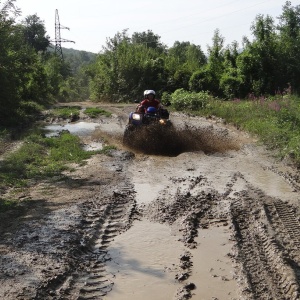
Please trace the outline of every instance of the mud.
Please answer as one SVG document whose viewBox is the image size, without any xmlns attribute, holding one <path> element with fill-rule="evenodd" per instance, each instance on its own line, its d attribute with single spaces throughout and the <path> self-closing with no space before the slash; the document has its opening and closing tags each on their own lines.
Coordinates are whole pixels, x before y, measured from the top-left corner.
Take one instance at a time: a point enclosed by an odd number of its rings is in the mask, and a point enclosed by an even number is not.
<svg viewBox="0 0 300 300">
<path fill-rule="evenodd" d="M 113 112 L 112 117 L 102 117 L 96 120 L 84 119 L 82 113 L 80 122 L 96 123 L 98 127 L 80 136 L 83 146 L 88 148 L 109 143 L 115 144 L 118 150 L 111 150 L 109 155 L 99 154 L 88 160 L 86 165 L 76 166 L 75 171 L 65 173 L 66 181 L 38 181 L 28 189 L 12 191 L 21 203 L 19 207 L 0 216 L 0 299 L 160 299 L 300 299 L 300 226 L 299 199 L 300 187 L 298 170 L 286 161 L 277 161 L 273 154 L 257 144 L 255 139 L 215 118 L 208 119 L 171 112 L 172 127 L 167 130 L 146 129 L 133 136 L 123 144 L 123 135 L 132 105 L 105 105 L 100 107 Z M 85 103 L 75 103 L 83 108 L 93 104 Z"/>
</svg>

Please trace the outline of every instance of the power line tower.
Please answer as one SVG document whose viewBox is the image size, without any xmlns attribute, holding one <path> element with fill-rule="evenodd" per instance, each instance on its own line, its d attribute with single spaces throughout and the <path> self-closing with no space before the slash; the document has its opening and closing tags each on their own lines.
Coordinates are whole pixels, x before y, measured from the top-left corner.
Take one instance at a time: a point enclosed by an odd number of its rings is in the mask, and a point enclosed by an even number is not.
<svg viewBox="0 0 300 300">
<path fill-rule="evenodd" d="M 61 44 L 63 42 L 70 42 L 75 43 L 74 41 L 63 39 L 61 37 L 60 30 L 63 29 L 71 30 L 67 27 L 63 26 L 60 24 L 58 11 L 56 8 L 55 19 L 55 54 L 58 55 L 63 61 L 63 56 Z"/>
</svg>

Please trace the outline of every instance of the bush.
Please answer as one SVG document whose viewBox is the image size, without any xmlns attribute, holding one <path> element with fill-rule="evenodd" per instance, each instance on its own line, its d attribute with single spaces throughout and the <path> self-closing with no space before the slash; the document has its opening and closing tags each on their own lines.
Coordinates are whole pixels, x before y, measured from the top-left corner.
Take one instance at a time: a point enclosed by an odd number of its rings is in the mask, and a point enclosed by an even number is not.
<svg viewBox="0 0 300 300">
<path fill-rule="evenodd" d="M 177 110 L 196 110 L 201 109 L 206 107 L 209 101 L 213 99 L 214 98 L 207 93 L 209 92 L 197 92 L 199 93 L 186 91 L 183 89 L 178 89 L 172 94 L 171 95 L 171 101 L 170 101 L 173 107 Z"/>
<path fill-rule="evenodd" d="M 10 122 L 12 123 L 7 125 L 17 125 L 28 124 L 34 122 L 40 115 L 43 109 L 43 107 L 39 104 L 35 102 L 31 101 L 21 101 L 19 104 L 17 109 L 13 112 L 11 113 Z"/>
</svg>

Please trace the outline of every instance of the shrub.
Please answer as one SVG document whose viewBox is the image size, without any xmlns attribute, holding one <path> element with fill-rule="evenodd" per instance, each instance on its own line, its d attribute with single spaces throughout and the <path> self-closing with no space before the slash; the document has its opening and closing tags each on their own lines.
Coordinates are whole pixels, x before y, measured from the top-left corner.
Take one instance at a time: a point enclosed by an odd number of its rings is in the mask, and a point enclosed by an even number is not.
<svg viewBox="0 0 300 300">
<path fill-rule="evenodd" d="M 16 124 L 27 124 L 32 122 L 35 121 L 40 114 L 43 109 L 43 107 L 39 104 L 35 102 L 31 101 L 21 101 L 14 115 L 11 119 L 14 120 L 15 125 Z"/>
<path fill-rule="evenodd" d="M 196 110 L 201 109 L 206 107 L 208 103 L 213 97 L 208 94 L 208 92 L 197 92 L 199 93 L 186 91 L 183 89 L 178 89 L 172 94 L 171 95 L 171 103 L 176 110 Z"/>
</svg>

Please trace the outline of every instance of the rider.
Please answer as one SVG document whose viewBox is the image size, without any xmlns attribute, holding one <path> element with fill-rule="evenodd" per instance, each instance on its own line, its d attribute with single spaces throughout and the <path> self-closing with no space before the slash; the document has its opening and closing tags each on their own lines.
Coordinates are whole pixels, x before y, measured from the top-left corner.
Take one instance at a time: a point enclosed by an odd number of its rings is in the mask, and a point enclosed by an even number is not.
<svg viewBox="0 0 300 300">
<path fill-rule="evenodd" d="M 153 90 L 145 90 L 144 93 L 144 98 L 141 102 L 137 107 L 136 111 L 142 113 L 146 112 L 147 108 L 150 107 L 154 107 L 157 109 L 159 109 L 161 105 L 159 100 L 155 98 L 155 91 Z"/>
</svg>

